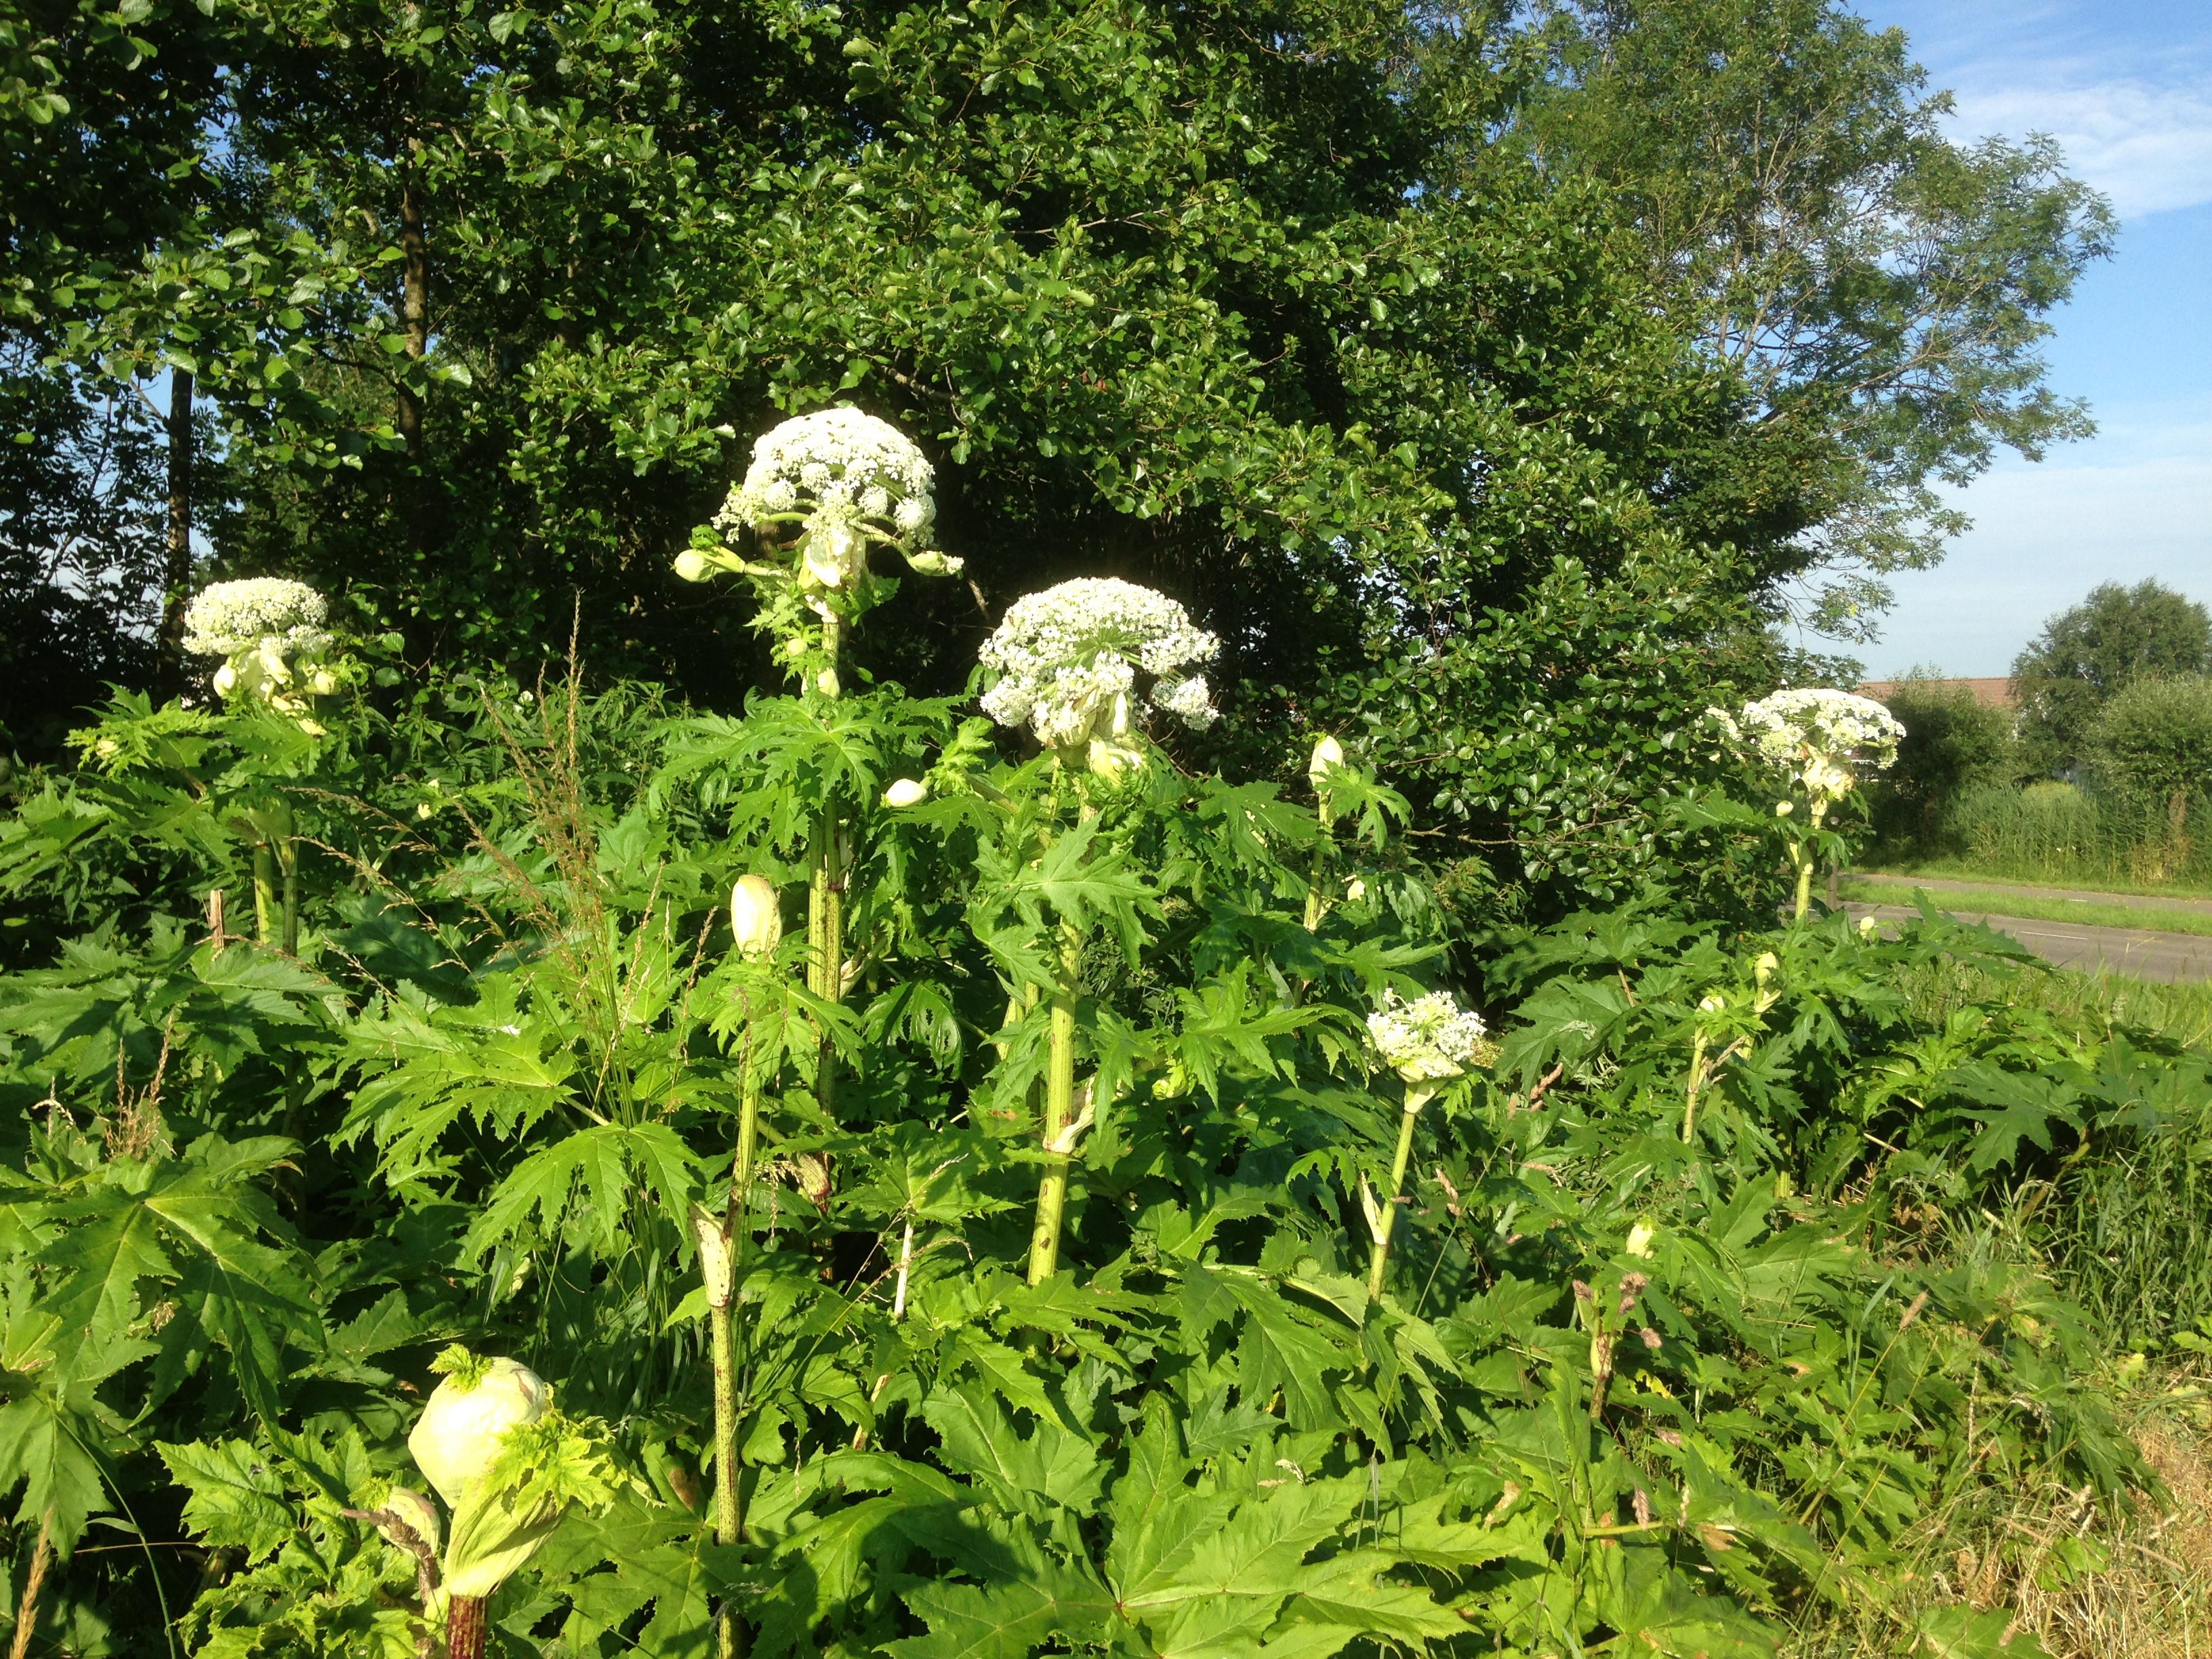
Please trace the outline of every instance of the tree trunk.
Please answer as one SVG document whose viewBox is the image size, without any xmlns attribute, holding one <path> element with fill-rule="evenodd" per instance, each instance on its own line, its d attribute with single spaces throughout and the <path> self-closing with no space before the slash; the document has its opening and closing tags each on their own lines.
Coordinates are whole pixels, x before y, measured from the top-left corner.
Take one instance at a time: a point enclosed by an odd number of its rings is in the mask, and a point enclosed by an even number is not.
<svg viewBox="0 0 2212 1659">
<path fill-rule="evenodd" d="M 184 689 L 184 616 L 192 575 L 191 541 L 193 454 L 192 410 L 196 377 L 180 369 L 172 370 L 170 404 L 165 422 L 167 460 L 167 507 L 163 613 L 156 642 L 155 683 L 158 693 L 173 696 Z"/>
<path fill-rule="evenodd" d="M 428 271 L 422 202 L 419 181 L 420 140 L 409 139 L 400 210 L 404 284 L 402 313 L 406 354 L 410 362 L 418 362 L 426 355 L 428 335 Z M 398 425 L 411 463 L 420 461 L 422 445 L 422 399 L 411 386 L 403 384 L 398 393 Z"/>
</svg>

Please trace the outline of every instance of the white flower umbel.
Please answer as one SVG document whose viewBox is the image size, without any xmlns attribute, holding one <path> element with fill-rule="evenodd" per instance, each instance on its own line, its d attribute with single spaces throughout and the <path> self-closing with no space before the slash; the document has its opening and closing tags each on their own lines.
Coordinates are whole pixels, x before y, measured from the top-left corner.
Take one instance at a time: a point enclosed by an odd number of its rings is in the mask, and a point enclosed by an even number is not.
<svg viewBox="0 0 2212 1659">
<path fill-rule="evenodd" d="M 1370 1303 L 1382 1296 L 1390 1237 L 1411 1155 L 1414 1121 L 1443 1082 L 1460 1076 L 1479 1059 L 1486 1030 L 1479 1014 L 1460 1009 L 1449 993 L 1434 992 L 1407 1002 L 1394 990 L 1385 989 L 1380 1006 L 1366 1018 L 1370 1037 L 1377 1054 L 1404 1081 L 1406 1087 L 1398 1139 L 1390 1177 L 1390 1200 L 1378 1204 L 1364 1176 L 1358 1190 L 1372 1241 L 1368 1292 Z"/>
<path fill-rule="evenodd" d="M 1433 992 L 1407 1003 L 1394 990 L 1385 990 L 1381 1006 L 1366 1018 L 1370 1038 L 1379 1056 L 1408 1085 L 1409 1097 L 1418 1091 L 1425 1099 L 1434 1091 L 1430 1086 L 1460 1076 L 1479 1058 L 1486 1028 L 1479 1013 L 1461 1010 L 1449 992 Z"/>
<path fill-rule="evenodd" d="M 284 578 L 252 578 L 213 584 L 201 591 L 188 605 L 184 617 L 184 648 L 197 654 L 231 657 L 258 649 L 271 637 L 283 642 L 326 640 L 327 605 L 321 594 L 305 583 Z"/>
<path fill-rule="evenodd" d="M 1893 763 L 1905 728 L 1882 703 L 1839 690 L 1784 690 L 1745 706 L 1740 724 L 1760 757 L 1792 773 L 1814 800 L 1833 802 L 1849 793 L 1862 774 L 1884 769 Z"/>
<path fill-rule="evenodd" d="M 1742 727 L 1759 757 L 1789 772 L 1805 791 L 1808 804 L 1808 830 L 1800 836 L 1793 832 L 1792 858 L 1796 872 L 1796 915 L 1801 921 L 1809 911 L 1816 837 L 1831 807 L 1850 793 L 1862 774 L 1884 769 L 1893 763 L 1905 730 L 1883 704 L 1840 690 L 1783 690 L 1743 708 Z M 1793 803 L 1778 803 L 1777 817 L 1788 820 Z"/>
<path fill-rule="evenodd" d="M 933 468 L 918 447 L 895 427 L 848 405 L 787 419 L 758 440 L 745 477 L 730 494 L 714 524 L 726 533 L 805 521 L 811 529 L 801 558 L 801 584 L 830 590 L 849 586 L 865 574 L 866 547 L 872 538 L 896 544 L 926 574 L 957 574 L 961 562 L 940 554 L 927 554 L 936 515 Z"/>
<path fill-rule="evenodd" d="M 1103 742 L 1110 769 L 1118 770 L 1132 751 L 1118 742 L 1135 728 L 1132 699 L 1140 673 L 1152 677 L 1148 701 L 1192 729 L 1205 729 L 1218 718 L 1205 678 L 1195 670 L 1218 653 L 1218 640 L 1194 626 L 1182 605 L 1151 589 L 1116 579 L 1081 578 L 1024 598 L 1013 605 L 982 650 L 980 660 L 996 678 L 981 701 L 985 714 L 1010 728 L 1030 725 L 1042 744 L 1066 755 Z"/>
<path fill-rule="evenodd" d="M 188 652 L 225 659 L 210 682 L 219 697 L 240 690 L 295 718 L 313 736 L 323 730 L 309 716 L 310 699 L 337 690 L 337 677 L 322 664 L 334 641 L 326 628 L 327 605 L 322 595 L 305 583 L 282 578 L 253 578 L 210 585 L 194 598 L 185 610 L 184 646 Z"/>
</svg>

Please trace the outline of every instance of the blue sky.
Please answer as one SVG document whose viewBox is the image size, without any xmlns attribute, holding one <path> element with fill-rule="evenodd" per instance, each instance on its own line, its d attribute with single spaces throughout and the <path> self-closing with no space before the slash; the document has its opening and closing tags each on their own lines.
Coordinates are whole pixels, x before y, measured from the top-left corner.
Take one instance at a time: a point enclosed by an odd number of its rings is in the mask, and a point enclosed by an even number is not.
<svg viewBox="0 0 2212 1659">
<path fill-rule="evenodd" d="M 2206 0 L 2085 3 L 2081 0 L 1858 0 L 1856 9 L 1877 25 L 1904 27 L 1932 82 L 1956 94 L 1958 137 L 2049 131 L 2063 143 L 2071 169 L 2110 196 L 2123 222 L 2114 256 L 2087 271 L 2046 345 L 2053 389 L 2088 399 L 2100 434 L 2030 464 L 2009 454 L 1960 494 L 1975 523 L 1936 569 L 1896 578 L 1897 603 L 1875 643 L 1849 647 L 1876 678 L 1927 663 L 1955 675 L 2001 675 L 2050 614 L 2079 599 L 2096 581 L 2154 579 L 2212 605 L 2212 3 Z"/>
</svg>

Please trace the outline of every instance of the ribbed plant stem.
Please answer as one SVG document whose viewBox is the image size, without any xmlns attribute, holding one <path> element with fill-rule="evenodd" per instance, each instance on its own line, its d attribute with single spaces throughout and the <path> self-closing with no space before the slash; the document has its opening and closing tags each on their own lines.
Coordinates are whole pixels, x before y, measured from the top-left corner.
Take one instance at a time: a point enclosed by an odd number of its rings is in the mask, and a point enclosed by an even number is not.
<svg viewBox="0 0 2212 1659">
<path fill-rule="evenodd" d="M 1038 1285 L 1053 1275 L 1056 1268 L 1071 1152 L 1056 1145 L 1072 1117 L 1074 1087 L 1077 976 L 1079 963 L 1079 942 L 1071 928 L 1062 933 L 1059 973 L 1052 996 L 1045 1101 L 1042 1135 L 1047 1156 L 1039 1190 L 1027 1277 L 1029 1285 Z"/>
<path fill-rule="evenodd" d="M 483 1659 L 487 1631 L 484 1601 L 478 1597 L 454 1596 L 449 1603 L 447 1659 Z"/>
<path fill-rule="evenodd" d="M 276 858 L 270 842 L 266 838 L 255 841 L 252 850 L 252 872 L 257 938 L 264 945 L 276 943 L 281 926 Z"/>
<path fill-rule="evenodd" d="M 1410 1091 L 1401 1117 L 1399 1136 L 1392 1165 L 1389 1200 L 1381 1207 L 1380 1220 L 1376 1224 L 1368 1290 L 1369 1302 L 1377 1300 L 1382 1295 L 1389 1243 L 1409 1162 L 1416 1117 L 1428 1096 Z"/>
<path fill-rule="evenodd" d="M 716 1492 L 716 1542 L 731 1546 L 739 1541 L 743 1526 L 737 1455 L 736 1357 L 734 1324 L 731 1308 L 709 1306 L 710 1340 L 713 1356 Z M 736 1659 L 740 1649 L 738 1613 L 732 1600 L 726 1598 L 717 1614 L 717 1659 Z"/>
<path fill-rule="evenodd" d="M 297 956 L 300 908 L 297 840 L 289 833 L 278 837 L 275 850 L 281 878 L 281 950 L 285 956 Z"/>
<path fill-rule="evenodd" d="M 842 1003 L 843 989 L 842 901 L 845 875 L 841 833 L 834 805 L 824 805 L 817 821 L 810 879 L 809 938 L 811 952 L 811 989 L 825 1002 Z M 836 1081 L 834 1045 L 825 1033 L 817 1049 L 817 1100 L 826 1113 L 833 1109 Z"/>
<path fill-rule="evenodd" d="M 1694 1036 L 1692 1061 L 1686 1083 L 1685 1111 L 1681 1135 L 1682 1143 L 1688 1146 L 1692 1140 L 1697 1103 L 1705 1080 L 1707 1053 L 1710 1041 L 1701 1030 Z"/>
<path fill-rule="evenodd" d="M 1810 833 L 1796 845 L 1795 856 L 1798 866 L 1794 919 L 1802 922 L 1808 915 L 1814 867 L 1814 838 L 1824 822 L 1826 808 L 1825 801 L 1815 799 L 1811 805 L 1808 815 Z"/>
</svg>

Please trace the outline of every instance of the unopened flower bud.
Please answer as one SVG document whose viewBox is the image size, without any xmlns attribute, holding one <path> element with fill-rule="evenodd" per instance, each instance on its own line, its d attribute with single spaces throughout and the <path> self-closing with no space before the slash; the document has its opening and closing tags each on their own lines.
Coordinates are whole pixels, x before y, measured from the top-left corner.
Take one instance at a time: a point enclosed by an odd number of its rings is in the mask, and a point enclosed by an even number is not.
<svg viewBox="0 0 2212 1659">
<path fill-rule="evenodd" d="M 918 574 L 948 576 L 959 574 L 964 567 L 964 560 L 932 549 L 908 555 L 908 562 Z"/>
<path fill-rule="evenodd" d="M 1788 800 L 1784 800 L 1776 804 L 1775 811 L 1777 817 L 1787 817 L 1794 812 L 1794 802 Z"/>
<path fill-rule="evenodd" d="M 1364 878 L 1354 877 L 1346 883 L 1346 897 L 1348 902 L 1357 902 L 1365 898 L 1367 889 Z"/>
<path fill-rule="evenodd" d="M 1715 1014 L 1724 1011 L 1727 1006 L 1725 999 L 1717 993 L 1711 993 L 1701 999 L 1698 1006 L 1700 1012 L 1709 1014 Z"/>
<path fill-rule="evenodd" d="M 1649 1221 L 1639 1220 L 1631 1230 L 1625 1244 L 1626 1254 L 1649 1260 L 1652 1255 L 1652 1245 L 1656 1231 Z"/>
<path fill-rule="evenodd" d="M 818 692 L 825 697 L 836 698 L 841 693 L 841 682 L 834 666 L 820 671 L 816 678 L 816 686 Z"/>
<path fill-rule="evenodd" d="M 901 811 L 916 805 L 927 799 L 929 790 L 927 782 L 913 779 L 901 779 L 894 781 L 884 793 L 882 802 L 885 807 Z"/>
<path fill-rule="evenodd" d="M 1146 759 L 1142 750 L 1132 745 L 1115 743 L 1104 738 L 1094 738 L 1087 744 L 1086 763 L 1091 773 L 1110 782 L 1118 781 L 1126 774 L 1143 767 Z"/>
<path fill-rule="evenodd" d="M 705 556 L 697 550 L 687 548 L 674 561 L 674 572 L 680 579 L 689 582 L 698 582 L 708 579 L 712 568 Z"/>
<path fill-rule="evenodd" d="M 237 671 L 227 662 L 216 671 L 211 681 L 212 688 L 219 697 L 227 697 L 235 690 L 238 681 Z"/>
<path fill-rule="evenodd" d="M 309 683 L 309 690 L 315 696 L 330 696 L 338 688 L 336 675 L 327 669 L 318 669 L 313 673 Z"/>
<path fill-rule="evenodd" d="M 497 1358 L 477 1363 L 465 1356 L 434 1391 L 408 1440 L 409 1449 L 422 1472 L 450 1506 L 456 1506 L 495 1458 L 502 1437 L 508 1431 L 541 1418 L 550 1404 L 550 1389 L 535 1373 L 511 1358 Z"/>
<path fill-rule="evenodd" d="M 757 873 L 743 876 L 732 887 L 730 908 L 732 930 L 737 949 L 747 957 L 760 958 L 773 953 L 783 933 L 779 898 L 774 885 Z"/>
<path fill-rule="evenodd" d="M 1345 763 L 1344 752 L 1339 740 L 1332 735 L 1323 735 L 1315 744 L 1310 762 L 1309 776 L 1317 785 L 1322 783 L 1331 769 L 1343 766 Z"/>
<path fill-rule="evenodd" d="M 442 1543 L 442 1525 L 437 1507 L 427 1496 L 407 1488 L 393 1487 L 380 1507 L 420 1540 L 434 1556 Z M 405 1549 L 413 1547 L 407 1538 L 391 1524 L 380 1523 L 380 1529 L 390 1540 Z"/>
</svg>

